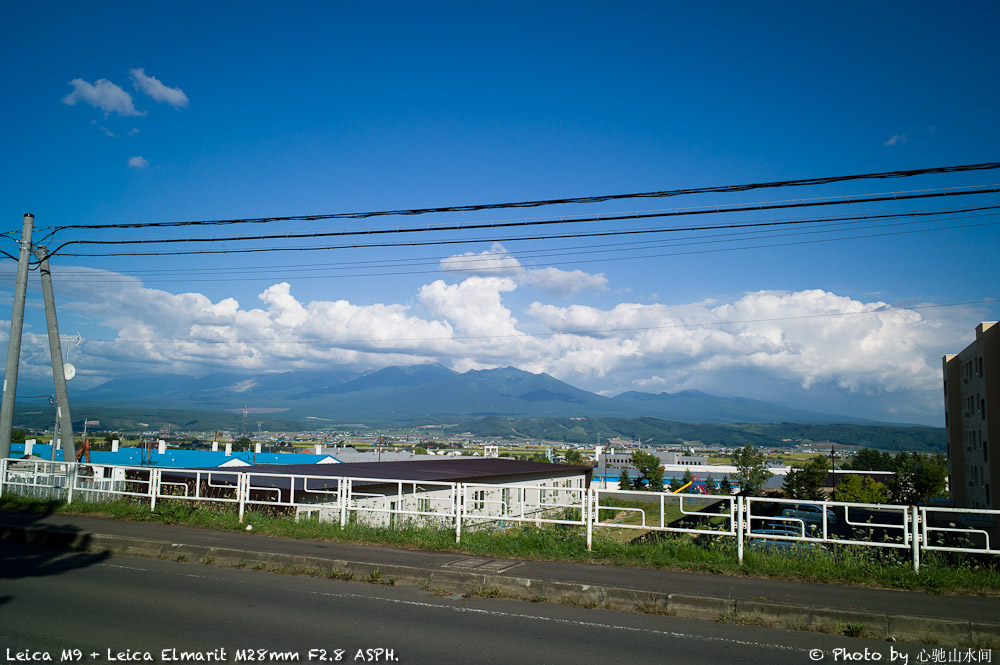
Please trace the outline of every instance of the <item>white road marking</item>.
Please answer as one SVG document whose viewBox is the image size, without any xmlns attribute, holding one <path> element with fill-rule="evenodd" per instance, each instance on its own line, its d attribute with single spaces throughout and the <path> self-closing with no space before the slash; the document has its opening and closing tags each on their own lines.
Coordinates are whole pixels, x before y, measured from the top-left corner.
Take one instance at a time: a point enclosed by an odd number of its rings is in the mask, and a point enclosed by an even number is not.
<svg viewBox="0 0 1000 665">
<path fill-rule="evenodd" d="M 746 647 L 762 648 L 807 653 L 805 649 L 770 643 L 766 644 L 729 638 L 694 635 L 678 632 L 626 626 L 604 623 L 574 620 L 474 608 L 453 606 L 424 602 L 347 593 L 308 590 L 308 594 L 336 598 L 362 600 L 371 600 L 425 608 L 486 615 L 495 617 L 531 620 L 584 627 L 635 632 L 699 641 L 731 644 Z M 127 566 L 98 562 L 98 566 L 152 573 L 164 573 L 161 571 L 134 566 Z M 219 577 L 207 575 L 171 572 L 167 574 L 219 581 L 227 581 Z"/>
</svg>

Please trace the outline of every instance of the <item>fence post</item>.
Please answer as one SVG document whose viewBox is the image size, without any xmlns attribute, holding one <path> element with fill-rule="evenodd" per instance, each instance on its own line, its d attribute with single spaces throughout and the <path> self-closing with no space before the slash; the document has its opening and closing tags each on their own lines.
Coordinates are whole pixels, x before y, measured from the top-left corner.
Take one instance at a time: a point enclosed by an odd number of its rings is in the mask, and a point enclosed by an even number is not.
<svg viewBox="0 0 1000 665">
<path fill-rule="evenodd" d="M 744 508 L 743 501 L 744 497 L 740 496 L 736 496 L 733 502 L 733 512 L 737 528 L 737 551 L 739 564 L 742 564 L 744 551 Z"/>
<path fill-rule="evenodd" d="M 920 559 L 920 526 L 918 518 L 919 514 L 917 506 L 911 506 L 911 545 L 914 570 L 919 573 Z"/>
<path fill-rule="evenodd" d="M 594 499 L 593 489 L 588 488 L 584 491 L 585 507 L 584 514 L 586 522 L 586 536 L 587 550 L 592 551 L 592 543 L 594 515 L 593 505 Z"/>
<path fill-rule="evenodd" d="M 456 544 L 460 542 L 461 534 L 462 510 L 464 503 L 463 499 L 464 493 L 464 486 L 460 483 L 456 483 L 455 490 L 455 509 L 456 531 Z"/>
<path fill-rule="evenodd" d="M 8 458 L 0 458 L 0 496 L 2 496 L 7 477 L 8 463 Z"/>
<path fill-rule="evenodd" d="M 347 488 L 348 479 L 344 477 L 340 477 L 338 480 L 338 497 L 340 509 L 340 525 L 342 529 L 346 526 L 348 493 Z"/>
<path fill-rule="evenodd" d="M 156 469 L 149 468 L 149 492 L 151 496 L 151 512 L 155 511 L 157 496 L 159 493 L 159 471 Z"/>
<path fill-rule="evenodd" d="M 66 464 L 66 471 L 67 495 L 67 504 L 71 504 L 73 499 L 73 493 L 76 478 L 77 464 Z"/>
<path fill-rule="evenodd" d="M 244 519 L 249 482 L 247 474 L 241 473 L 238 475 L 237 490 L 237 494 L 239 502 L 239 522 L 242 523 Z"/>
</svg>

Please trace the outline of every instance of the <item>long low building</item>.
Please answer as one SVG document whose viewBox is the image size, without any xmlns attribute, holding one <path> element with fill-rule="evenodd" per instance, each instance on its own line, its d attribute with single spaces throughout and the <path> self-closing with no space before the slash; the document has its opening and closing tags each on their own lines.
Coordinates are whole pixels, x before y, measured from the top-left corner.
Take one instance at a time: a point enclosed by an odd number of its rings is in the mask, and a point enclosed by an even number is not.
<svg viewBox="0 0 1000 665">
<path fill-rule="evenodd" d="M 568 506 L 578 505 L 583 492 L 591 486 L 592 468 L 497 458 L 462 457 L 447 459 L 308 465 L 260 465 L 229 470 L 217 469 L 162 470 L 162 481 L 176 485 L 187 484 L 190 492 L 212 493 L 222 496 L 233 495 L 242 475 L 250 498 L 249 505 L 282 505 L 294 508 L 297 516 L 311 516 L 327 522 L 339 520 L 344 500 L 354 510 L 364 511 L 366 523 L 377 525 L 390 524 L 400 515 L 407 514 L 417 522 L 430 523 L 452 511 L 456 500 L 455 483 L 470 485 L 465 502 L 465 515 L 475 518 L 491 518 L 541 516 Z M 132 478 L 140 477 L 144 470 L 133 470 Z"/>
</svg>

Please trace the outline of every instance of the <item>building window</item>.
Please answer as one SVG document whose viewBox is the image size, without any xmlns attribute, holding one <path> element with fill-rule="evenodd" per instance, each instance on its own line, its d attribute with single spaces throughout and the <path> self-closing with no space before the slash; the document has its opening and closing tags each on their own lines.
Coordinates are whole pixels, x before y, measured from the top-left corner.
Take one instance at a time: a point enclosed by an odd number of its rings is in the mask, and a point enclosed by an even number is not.
<svg viewBox="0 0 1000 665">
<path fill-rule="evenodd" d="M 983 455 L 984 463 L 988 462 L 988 441 L 983 441 L 982 444 Z"/>
</svg>

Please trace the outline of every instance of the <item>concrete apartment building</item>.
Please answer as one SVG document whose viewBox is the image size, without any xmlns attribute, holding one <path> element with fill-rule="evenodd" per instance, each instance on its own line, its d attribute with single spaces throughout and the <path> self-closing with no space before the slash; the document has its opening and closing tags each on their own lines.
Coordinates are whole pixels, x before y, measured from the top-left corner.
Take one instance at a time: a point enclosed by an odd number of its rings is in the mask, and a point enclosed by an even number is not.
<svg viewBox="0 0 1000 665">
<path fill-rule="evenodd" d="M 1000 502 L 996 498 L 996 483 L 1000 478 L 1000 461 L 996 444 L 991 456 L 990 441 L 1000 445 L 1000 325 L 996 322 L 985 322 L 977 326 L 975 341 L 958 354 L 944 356 L 942 363 L 943 367 L 946 435 L 951 499 L 955 507 L 994 509 L 1000 507 Z"/>
<path fill-rule="evenodd" d="M 613 448 L 609 451 L 599 450 L 596 455 L 597 469 L 637 471 L 631 461 L 632 457 L 632 451 L 616 453 Z M 677 452 L 669 452 L 653 449 L 645 449 L 641 450 L 658 458 L 662 465 L 707 466 L 708 458 L 704 456 L 685 455 Z"/>
</svg>

